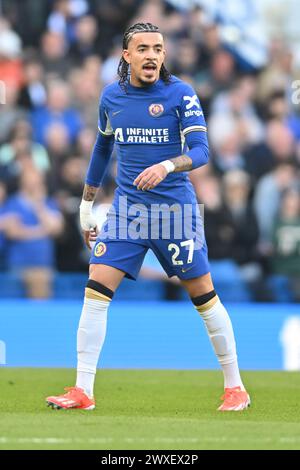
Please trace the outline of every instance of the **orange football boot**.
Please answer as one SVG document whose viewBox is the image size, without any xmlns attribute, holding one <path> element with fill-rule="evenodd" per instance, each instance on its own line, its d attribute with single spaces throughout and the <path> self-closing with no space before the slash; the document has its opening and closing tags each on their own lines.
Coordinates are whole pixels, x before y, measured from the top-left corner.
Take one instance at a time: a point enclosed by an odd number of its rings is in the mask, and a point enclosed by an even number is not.
<svg viewBox="0 0 300 470">
<path fill-rule="evenodd" d="M 72 409 L 93 410 L 95 407 L 95 400 L 89 397 L 85 394 L 83 389 L 76 387 L 67 387 L 64 389 L 67 393 L 57 396 L 50 396 L 46 398 L 47 405 L 55 409 Z"/>
<path fill-rule="evenodd" d="M 242 411 L 250 406 L 250 398 L 247 392 L 242 390 L 241 387 L 236 387 L 232 388 L 225 388 L 225 392 L 221 399 L 223 401 L 222 405 L 217 409 L 220 411 Z"/>
</svg>

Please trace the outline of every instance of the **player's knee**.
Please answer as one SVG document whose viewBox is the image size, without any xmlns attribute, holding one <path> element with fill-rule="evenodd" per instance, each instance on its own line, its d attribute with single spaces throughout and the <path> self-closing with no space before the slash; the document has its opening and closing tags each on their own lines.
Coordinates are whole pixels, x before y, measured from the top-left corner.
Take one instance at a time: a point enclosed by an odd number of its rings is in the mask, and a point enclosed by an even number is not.
<svg viewBox="0 0 300 470">
<path fill-rule="evenodd" d="M 94 280 L 90 279 L 89 279 L 86 286 L 85 291 L 85 297 L 89 299 L 100 300 L 104 300 L 111 301 L 113 297 L 114 293 L 114 291 L 110 289 L 103 284 Z"/>
<path fill-rule="evenodd" d="M 191 301 L 192 301 L 195 307 L 200 313 L 208 310 L 216 304 L 219 299 L 214 289 L 206 293 L 199 296 L 191 297 Z"/>
<path fill-rule="evenodd" d="M 210 273 L 208 273 L 204 275 L 193 279 L 187 280 L 181 280 L 182 283 L 188 292 L 189 295 L 191 299 L 195 298 L 200 297 L 209 293 L 214 290 L 214 287 Z"/>
</svg>

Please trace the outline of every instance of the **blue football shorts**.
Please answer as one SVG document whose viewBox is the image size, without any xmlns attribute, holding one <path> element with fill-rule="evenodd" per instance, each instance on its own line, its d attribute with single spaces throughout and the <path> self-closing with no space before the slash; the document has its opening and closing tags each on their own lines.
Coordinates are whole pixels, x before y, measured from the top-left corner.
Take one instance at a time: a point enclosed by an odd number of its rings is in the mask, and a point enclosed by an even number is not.
<svg viewBox="0 0 300 470">
<path fill-rule="evenodd" d="M 141 216 L 138 224 L 132 219 L 117 217 L 113 224 L 109 224 L 110 214 L 108 214 L 108 218 L 104 224 L 94 246 L 90 260 L 90 264 L 102 264 L 114 267 L 126 273 L 125 277 L 136 280 L 143 263 L 146 254 L 149 249 L 153 251 L 168 277 L 177 276 L 182 280 L 195 278 L 210 272 L 207 249 L 202 219 L 193 215 L 183 218 L 181 214 L 166 225 L 167 229 L 163 228 L 163 222 L 161 217 L 157 217 L 156 224 L 144 223 Z M 183 230 L 189 224 L 190 230 Z"/>
</svg>

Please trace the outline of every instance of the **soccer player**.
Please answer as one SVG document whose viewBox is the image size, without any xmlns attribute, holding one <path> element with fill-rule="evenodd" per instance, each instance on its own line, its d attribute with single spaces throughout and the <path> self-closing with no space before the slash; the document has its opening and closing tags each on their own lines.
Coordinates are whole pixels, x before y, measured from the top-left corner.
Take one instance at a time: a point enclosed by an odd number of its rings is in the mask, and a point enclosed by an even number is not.
<svg viewBox="0 0 300 470">
<path fill-rule="evenodd" d="M 137 23 L 126 30 L 123 40 L 123 51 L 118 70 L 120 80 L 104 88 L 100 101 L 99 118 L 99 132 L 89 166 L 80 209 L 80 217 L 86 243 L 90 248 L 90 242 L 97 238 L 90 261 L 90 270 L 78 332 L 77 341 L 78 362 L 76 387 L 69 387 L 64 395 L 47 397 L 48 404 L 55 408 L 75 408 L 89 410 L 95 407 L 93 390 L 97 364 L 105 337 L 108 307 L 117 288 L 124 276 L 136 279 L 146 253 L 149 248 L 153 250 L 169 277 L 176 275 L 188 292 L 192 302 L 204 321 L 211 342 L 224 374 L 225 390 L 219 411 L 244 410 L 250 405 L 250 399 L 243 385 L 239 372 L 233 328 L 228 313 L 215 292 L 210 273 L 205 240 L 197 223 L 198 213 L 196 196 L 188 176 L 188 172 L 207 163 L 209 154 L 205 121 L 197 95 L 190 85 L 169 74 L 164 65 L 165 53 L 163 37 L 156 26 L 149 23 Z M 106 222 L 97 237 L 97 224 L 92 212 L 92 206 L 115 143 L 118 161 L 117 187 L 112 207 L 108 214 Z M 193 236 L 184 234 L 166 234 L 157 225 L 166 219 L 165 214 L 156 208 L 162 204 L 170 209 L 174 217 L 169 228 L 174 229 L 176 222 L 180 229 L 191 222 Z M 140 208 L 141 215 L 135 220 L 136 207 Z M 182 209 L 186 206 L 191 209 L 186 216 Z M 147 210 L 151 211 L 151 222 L 147 218 Z M 136 230 L 138 225 L 144 236 Z"/>
</svg>

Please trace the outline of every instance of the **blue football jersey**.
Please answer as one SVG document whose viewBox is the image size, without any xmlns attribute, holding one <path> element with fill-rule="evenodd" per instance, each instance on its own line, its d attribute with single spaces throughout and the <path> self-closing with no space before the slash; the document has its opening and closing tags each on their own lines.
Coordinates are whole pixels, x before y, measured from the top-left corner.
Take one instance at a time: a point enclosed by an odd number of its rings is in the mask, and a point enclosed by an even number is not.
<svg viewBox="0 0 300 470">
<path fill-rule="evenodd" d="M 106 136 L 113 135 L 116 144 L 118 166 L 117 175 L 117 187 L 114 203 L 115 206 L 119 195 L 126 196 L 129 204 L 141 203 L 147 206 L 154 203 L 181 204 L 193 204 L 197 202 L 193 187 L 186 172 L 175 172 L 168 174 L 166 178 L 153 189 L 146 191 L 137 190 L 133 183 L 136 177 L 147 168 L 162 161 L 182 155 L 187 149 L 185 142 L 185 137 L 189 132 L 196 131 L 206 132 L 206 124 L 198 97 L 191 86 L 172 75 L 170 82 L 166 83 L 160 79 L 154 84 L 148 87 L 136 87 L 126 83 L 126 91 L 116 82 L 105 87 L 100 100 L 99 119 L 98 127 L 100 132 Z"/>
</svg>

